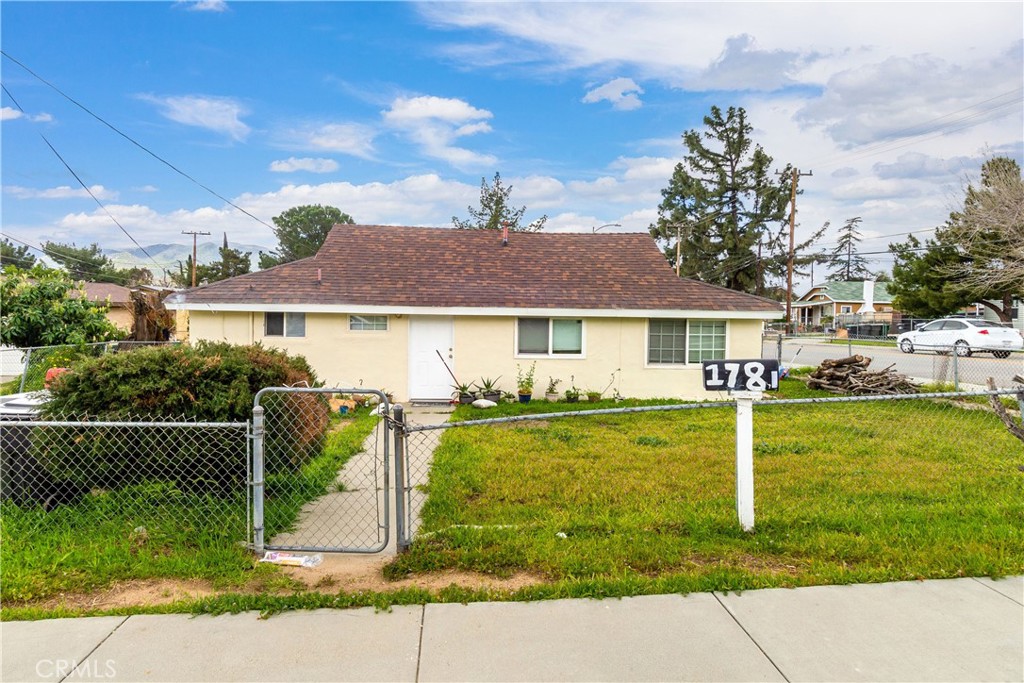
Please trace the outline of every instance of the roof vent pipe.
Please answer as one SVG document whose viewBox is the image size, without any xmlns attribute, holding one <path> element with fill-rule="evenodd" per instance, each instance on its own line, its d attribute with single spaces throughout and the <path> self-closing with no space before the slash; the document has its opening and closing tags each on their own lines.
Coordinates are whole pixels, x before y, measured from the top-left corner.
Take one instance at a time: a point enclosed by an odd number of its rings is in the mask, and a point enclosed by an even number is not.
<svg viewBox="0 0 1024 683">
<path fill-rule="evenodd" d="M 508 244 L 508 240 L 509 224 L 507 221 L 502 223 L 502 246 L 507 248 Z"/>
</svg>

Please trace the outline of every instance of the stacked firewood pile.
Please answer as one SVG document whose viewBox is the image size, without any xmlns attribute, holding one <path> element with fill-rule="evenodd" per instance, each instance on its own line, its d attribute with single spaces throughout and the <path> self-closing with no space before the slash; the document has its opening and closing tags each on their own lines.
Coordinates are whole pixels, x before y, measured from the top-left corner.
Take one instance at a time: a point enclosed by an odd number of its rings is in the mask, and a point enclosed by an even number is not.
<svg viewBox="0 0 1024 683">
<path fill-rule="evenodd" d="M 920 386 L 910 381 L 908 377 L 892 370 L 892 365 L 880 371 L 870 372 L 867 369 L 871 362 L 871 358 L 860 355 L 856 355 L 845 358 L 823 361 L 818 368 L 809 375 L 807 381 L 808 387 L 840 394 L 862 395 L 885 394 L 907 394 L 918 393 Z"/>
</svg>

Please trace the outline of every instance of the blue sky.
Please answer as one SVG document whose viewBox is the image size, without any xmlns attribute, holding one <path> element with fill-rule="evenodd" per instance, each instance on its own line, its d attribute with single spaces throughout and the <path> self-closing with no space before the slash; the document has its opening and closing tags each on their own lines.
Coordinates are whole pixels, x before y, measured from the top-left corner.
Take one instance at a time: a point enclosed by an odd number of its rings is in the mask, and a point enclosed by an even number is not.
<svg viewBox="0 0 1024 683">
<path fill-rule="evenodd" d="M 276 245 L 270 229 L 190 182 L 78 108 L 10 59 L 19 61 L 134 140 L 263 221 L 297 204 L 331 203 L 361 222 L 442 226 L 477 202 L 480 180 L 500 171 L 530 219 L 547 213 L 549 230 L 584 231 L 609 222 L 637 232 L 655 220 L 661 193 L 683 151 L 679 135 L 700 124 L 710 105 L 746 107 L 757 140 L 781 167 L 789 162 L 815 175 L 803 179 L 798 218 L 803 235 L 830 220 L 834 229 L 821 243 L 828 249 L 846 218 L 862 216 L 863 251 L 884 251 L 889 241 L 939 225 L 986 157 L 1001 153 L 1022 160 L 1024 7 L 1021 3 L 426 3 L 131 2 L 67 3 L 4 1 L 0 7 L 2 38 L 2 217 L 4 234 L 35 246 L 47 240 L 99 244 L 109 252 L 133 245 L 78 184 L 41 138 L 45 137 L 139 244 L 186 242 L 182 229 L 226 233 L 233 243 Z"/>
</svg>

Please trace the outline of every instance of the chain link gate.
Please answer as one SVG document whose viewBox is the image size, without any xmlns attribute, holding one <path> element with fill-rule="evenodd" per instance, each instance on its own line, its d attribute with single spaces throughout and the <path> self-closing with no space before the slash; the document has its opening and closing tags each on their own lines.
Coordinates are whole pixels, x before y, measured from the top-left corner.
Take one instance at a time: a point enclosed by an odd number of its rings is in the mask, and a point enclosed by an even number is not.
<svg viewBox="0 0 1024 683">
<path fill-rule="evenodd" d="M 254 399 L 253 418 L 252 514 L 254 551 L 261 554 L 267 549 L 310 552 L 379 553 L 389 545 L 390 536 L 389 404 L 383 392 L 364 388 L 303 388 L 273 387 L 261 390 Z M 331 425 L 331 394 L 356 394 L 376 397 L 379 402 L 375 411 L 382 417 L 361 443 L 349 443 L 337 425 Z"/>
</svg>

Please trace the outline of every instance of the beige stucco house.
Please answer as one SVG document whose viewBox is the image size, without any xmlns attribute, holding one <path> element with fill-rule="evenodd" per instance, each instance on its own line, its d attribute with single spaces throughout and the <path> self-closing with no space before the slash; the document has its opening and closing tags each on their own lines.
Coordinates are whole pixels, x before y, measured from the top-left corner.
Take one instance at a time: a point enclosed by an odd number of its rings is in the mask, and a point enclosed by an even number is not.
<svg viewBox="0 0 1024 683">
<path fill-rule="evenodd" d="M 549 376 L 562 379 L 561 390 L 570 386 L 633 397 L 703 397 L 701 360 L 760 357 L 763 322 L 782 317 L 779 303 L 675 276 L 652 238 L 645 234 L 510 233 L 506 244 L 496 231 L 359 225 L 336 225 L 316 256 L 189 290 L 168 298 L 167 307 L 190 312 L 190 340 L 221 340 L 241 344 L 259 343 L 305 356 L 327 385 L 388 389 L 400 400 L 448 400 L 454 384 L 445 363 L 462 383 L 500 376 L 499 386 L 515 393 L 517 370 L 536 366 L 535 396 L 542 393 Z"/>
<path fill-rule="evenodd" d="M 131 310 L 131 292 L 128 288 L 112 283 L 84 282 L 80 284 L 88 300 L 98 303 L 104 303 L 109 306 L 106 316 L 109 321 L 119 328 L 125 331 L 131 331 L 133 323 L 133 316 Z M 72 296 L 78 295 L 76 290 L 72 290 Z"/>
</svg>

